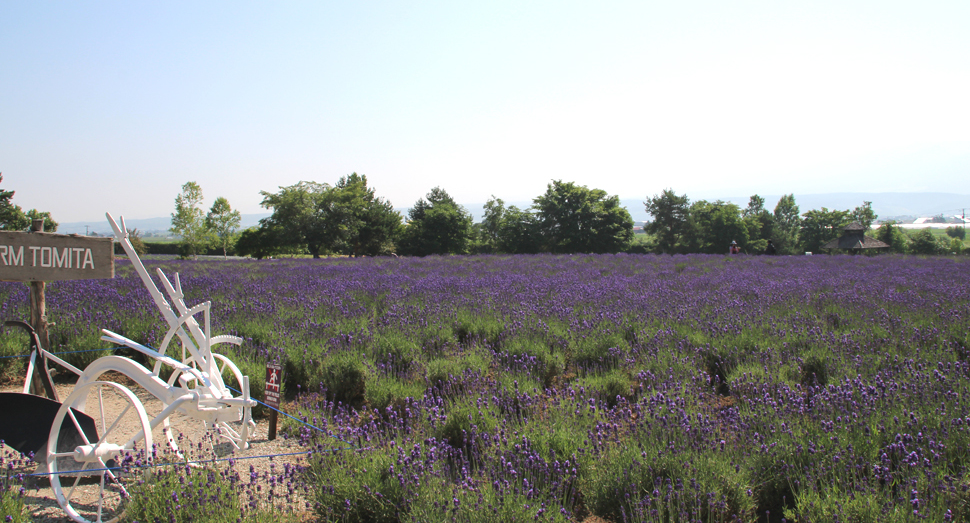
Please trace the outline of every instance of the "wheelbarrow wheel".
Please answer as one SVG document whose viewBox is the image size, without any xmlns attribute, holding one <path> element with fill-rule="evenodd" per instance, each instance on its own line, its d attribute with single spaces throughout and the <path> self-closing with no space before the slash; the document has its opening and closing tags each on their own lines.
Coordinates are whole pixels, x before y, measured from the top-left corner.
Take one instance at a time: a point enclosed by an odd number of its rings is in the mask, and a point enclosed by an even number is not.
<svg viewBox="0 0 970 523">
<path fill-rule="evenodd" d="M 47 464 L 50 474 L 51 487 L 59 504 L 71 519 L 80 523 L 108 523 L 116 521 L 122 516 L 132 496 L 131 487 L 141 473 L 143 467 L 151 462 L 153 448 L 150 424 L 144 407 L 135 394 L 125 387 L 115 382 L 95 381 L 75 388 L 59 409 L 52 426 L 47 448 Z M 96 435 L 83 428 L 72 410 L 83 412 L 95 421 Z M 78 430 L 62 430 L 62 424 L 72 425 Z"/>
</svg>

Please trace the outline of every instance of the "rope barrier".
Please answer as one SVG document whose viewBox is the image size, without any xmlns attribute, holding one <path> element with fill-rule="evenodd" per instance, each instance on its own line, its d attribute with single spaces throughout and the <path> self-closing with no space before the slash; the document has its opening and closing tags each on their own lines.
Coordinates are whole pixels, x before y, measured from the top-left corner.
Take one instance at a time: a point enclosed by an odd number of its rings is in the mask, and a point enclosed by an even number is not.
<svg viewBox="0 0 970 523">
<path fill-rule="evenodd" d="M 237 461 L 251 459 L 260 459 L 299 455 L 305 455 L 308 457 L 314 452 L 334 452 L 344 450 L 359 450 L 352 447 L 344 448 L 316 450 L 289 453 L 271 454 L 267 455 L 218 458 L 213 459 L 175 462 L 149 463 L 149 464 L 126 467 L 111 467 L 90 469 L 74 470 L 59 472 L 49 472 L 22 474 L 23 477 L 42 477 L 54 475 L 88 473 L 112 471 L 118 471 L 126 469 L 141 469 L 167 466 L 188 465 L 197 465 L 207 463 L 213 463 L 227 461 Z"/>
<path fill-rule="evenodd" d="M 276 412 L 292 419 L 302 424 L 325 434 L 330 437 L 355 448 L 360 448 L 354 446 L 354 444 L 344 440 L 324 429 L 315 426 L 296 417 L 271 406 L 258 400 L 251 398 L 258 403 Z M 237 393 L 241 394 L 241 391 L 227 385 L 226 386 L 227 388 Z"/>
<path fill-rule="evenodd" d="M 82 350 L 74 351 L 52 352 L 48 353 L 53 355 L 70 354 L 92 352 L 105 351 L 116 350 L 124 347 L 108 347 L 110 348 L 96 349 Z M 30 357 L 30 353 L 25 355 L 0 356 L 0 359 L 21 358 L 25 358 Z"/>
</svg>

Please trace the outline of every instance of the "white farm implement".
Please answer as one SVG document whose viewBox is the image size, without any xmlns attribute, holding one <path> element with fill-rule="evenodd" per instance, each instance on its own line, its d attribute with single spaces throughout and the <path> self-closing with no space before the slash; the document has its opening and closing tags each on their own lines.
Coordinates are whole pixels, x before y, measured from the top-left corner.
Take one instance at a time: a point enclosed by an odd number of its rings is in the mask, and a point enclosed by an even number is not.
<svg viewBox="0 0 970 523">
<path fill-rule="evenodd" d="M 6 421 L 0 425 L 0 439 L 22 453 L 31 452 L 48 474 L 57 502 L 75 522 L 105 523 L 119 519 L 130 496 L 129 485 L 140 466 L 149 465 L 154 457 L 152 430 L 159 428 L 173 451 L 180 452 L 179 439 L 173 431 L 172 418 L 176 414 L 200 421 L 206 429 L 238 449 L 246 449 L 254 426 L 250 411 L 257 403 L 249 396 L 249 381 L 232 361 L 211 350 L 219 343 L 240 344 L 242 339 L 232 336 L 211 336 L 210 301 L 189 308 L 185 303 L 178 274 L 171 280 L 158 268 L 157 275 L 166 295 L 161 292 L 142 263 L 129 240 L 123 217 L 120 225 L 108 214 L 116 239 L 120 242 L 166 323 L 167 331 L 157 350 L 105 329 L 101 339 L 139 352 L 154 362 L 151 369 L 127 357 L 113 355 L 99 358 L 82 370 L 44 350 L 29 326 L 21 322 L 6 322 L 27 329 L 32 335 L 32 351 L 23 393 L 0 393 L 0 410 Z M 80 376 L 66 400 L 59 403 L 46 366 L 48 360 Z M 161 402 L 163 409 L 150 418 L 139 396 L 115 379 L 119 373 Z M 39 378 L 53 400 L 28 393 L 32 380 Z M 223 380 L 223 372 L 230 372 L 240 386 L 240 396 L 234 396 Z M 162 371 L 170 372 L 165 380 Z"/>
</svg>

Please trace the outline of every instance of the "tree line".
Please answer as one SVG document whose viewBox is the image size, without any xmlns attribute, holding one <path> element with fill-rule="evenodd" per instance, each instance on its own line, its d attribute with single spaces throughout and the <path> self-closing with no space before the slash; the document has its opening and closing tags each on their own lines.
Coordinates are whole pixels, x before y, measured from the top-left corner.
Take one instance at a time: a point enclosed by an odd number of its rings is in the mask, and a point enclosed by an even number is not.
<svg viewBox="0 0 970 523">
<path fill-rule="evenodd" d="M 532 208 L 521 210 L 493 196 L 485 205 L 485 215 L 482 223 L 474 223 L 471 214 L 440 187 L 434 188 L 410 208 L 404 218 L 386 199 L 376 196 L 365 175 L 353 173 L 342 178 L 334 185 L 306 182 L 280 188 L 276 193 L 262 192 L 262 207 L 272 210 L 272 215 L 260 221 L 260 226 L 242 231 L 235 245 L 237 253 L 258 258 L 293 253 L 307 253 L 316 257 L 324 255 L 371 256 L 395 254 L 417 256 L 441 254 L 571 252 L 598 253 L 619 252 L 628 248 L 633 238 L 633 220 L 616 196 L 607 195 L 605 191 L 560 181 L 552 181 L 544 194 L 535 198 Z"/>
<path fill-rule="evenodd" d="M 439 186 L 432 189 L 402 216 L 388 200 L 378 196 L 365 175 L 351 173 L 333 184 L 302 181 L 274 192 L 261 191 L 263 207 L 273 212 L 258 225 L 239 232 L 241 214 L 223 197 L 218 197 L 207 211 L 202 208 L 203 190 L 196 182 L 187 182 L 175 200 L 171 231 L 180 237 L 180 253 L 187 258 L 215 249 L 258 258 L 290 254 L 369 256 L 398 254 L 415 256 L 486 253 L 528 254 L 543 253 L 726 253 L 732 241 L 746 254 L 764 253 L 770 240 L 778 254 L 818 253 L 826 242 L 838 237 L 847 224 L 858 221 L 868 232 L 877 219 L 868 200 L 852 210 L 817 209 L 801 213 L 792 193 L 781 197 L 771 211 L 765 207 L 766 200 L 755 193 L 744 208 L 730 202 L 700 200 L 694 201 L 669 189 L 646 199 L 643 206 L 652 219 L 644 224 L 644 234 L 634 234 L 634 222 L 616 195 L 561 180 L 552 180 L 544 193 L 532 199 L 532 206 L 521 209 L 493 196 L 485 203 L 483 220 L 475 224 L 470 213 Z M 950 239 L 936 237 L 927 228 L 908 235 L 892 221 L 882 224 L 871 234 L 888 245 L 890 252 L 924 254 L 962 253 L 965 228 L 952 226 L 946 232 Z M 0 190 L 0 230 L 28 230 L 32 219 L 44 219 L 46 232 L 56 232 L 57 224 L 48 212 L 22 209 L 11 201 L 15 191 Z M 133 243 L 145 250 L 136 230 L 131 232 Z"/>
<path fill-rule="evenodd" d="M 668 189 L 643 201 L 651 220 L 644 225 L 644 235 L 635 235 L 633 220 L 616 195 L 561 180 L 552 180 L 544 193 L 532 199 L 532 205 L 521 209 L 492 195 L 484 205 L 484 217 L 479 223 L 441 187 L 435 187 L 402 215 L 385 199 L 377 196 L 364 175 L 351 173 L 333 184 L 302 181 L 274 192 L 261 191 L 263 207 L 273 212 L 257 226 L 241 232 L 234 243 L 235 253 L 259 258 L 288 254 L 371 256 L 395 254 L 414 256 L 485 253 L 529 254 L 540 253 L 726 253 L 732 241 L 746 254 L 764 254 L 770 241 L 778 255 L 821 251 L 824 244 L 840 235 L 847 224 L 857 221 L 869 232 L 877 218 L 868 200 L 852 210 L 815 209 L 802 213 L 792 193 L 781 197 L 770 211 L 761 195 L 752 195 L 746 207 L 723 201 L 694 200 Z M 962 250 L 962 236 L 946 242 L 925 229 L 909 236 L 892 222 L 880 225 L 873 236 L 889 245 L 889 251 L 935 254 Z M 953 228 L 950 236 L 964 232 Z"/>
<path fill-rule="evenodd" d="M 872 209 L 870 201 L 863 201 L 861 205 L 849 210 L 830 210 L 825 207 L 801 213 L 793 194 L 782 196 L 771 211 L 765 208 L 765 199 L 756 194 L 750 197 L 747 207 L 741 208 L 736 204 L 720 201 L 710 202 L 702 200 L 691 203 L 688 197 L 667 189 L 645 201 L 646 210 L 653 218 L 643 229 L 654 236 L 653 253 L 725 253 L 731 241 L 736 241 L 744 252 L 754 254 L 764 253 L 770 240 L 778 254 L 818 253 L 826 243 L 840 236 L 846 226 L 853 222 L 859 223 L 867 233 L 888 245 L 887 251 L 897 253 L 929 254 L 962 253 L 965 228 L 952 226 L 945 231 L 950 240 L 936 237 L 928 228 L 907 235 L 894 221 L 888 221 L 871 230 L 878 217 Z"/>
</svg>

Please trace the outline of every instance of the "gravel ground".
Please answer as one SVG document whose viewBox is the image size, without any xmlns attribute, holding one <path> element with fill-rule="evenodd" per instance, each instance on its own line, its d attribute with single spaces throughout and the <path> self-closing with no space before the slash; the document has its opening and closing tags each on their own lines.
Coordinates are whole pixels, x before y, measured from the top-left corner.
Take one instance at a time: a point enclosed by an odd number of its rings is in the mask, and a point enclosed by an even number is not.
<svg viewBox="0 0 970 523">
<path fill-rule="evenodd" d="M 203 437 L 205 430 L 201 422 L 177 414 L 172 417 L 172 428 L 183 435 L 183 440 L 195 448 L 202 442 L 202 453 L 197 453 L 201 458 L 218 459 L 236 458 L 236 468 L 242 476 L 248 476 L 251 464 L 259 476 L 270 473 L 270 464 L 275 463 L 277 474 L 284 463 L 299 465 L 306 462 L 304 455 L 277 456 L 272 460 L 260 456 L 296 453 L 304 450 L 293 441 L 280 437 L 272 441 L 267 440 L 268 419 L 257 419 L 255 434 L 250 437 L 250 448 L 245 450 L 235 450 L 228 442 L 213 444 Z M 32 480 L 26 496 L 31 516 L 38 522 L 70 521 L 57 502 L 48 480 L 43 477 Z M 162 402 L 124 376 L 118 375 L 111 380 L 123 384 L 135 394 L 144 406 L 150 420 L 165 407 Z M 121 394 L 105 394 L 104 399 L 105 413 L 109 420 L 114 418 L 129 404 Z M 115 432 L 135 434 L 139 429 L 137 418 L 129 414 L 125 415 Z M 167 441 L 160 426 L 153 431 L 153 441 L 159 448 L 167 448 Z M 57 387 L 60 399 L 64 401 L 73 389 L 73 384 L 59 385 Z M 306 511 L 304 499 L 297 499 L 289 509 L 292 513 Z M 19 392 L 23 387 L 15 385 L 0 386 L 2 392 Z M 98 402 L 90 398 L 85 412 L 95 418 L 98 414 L 90 406 Z M 32 463 L 21 471 L 27 473 L 35 472 L 37 465 Z M 183 443 L 179 443 L 181 449 L 187 446 Z"/>
</svg>

